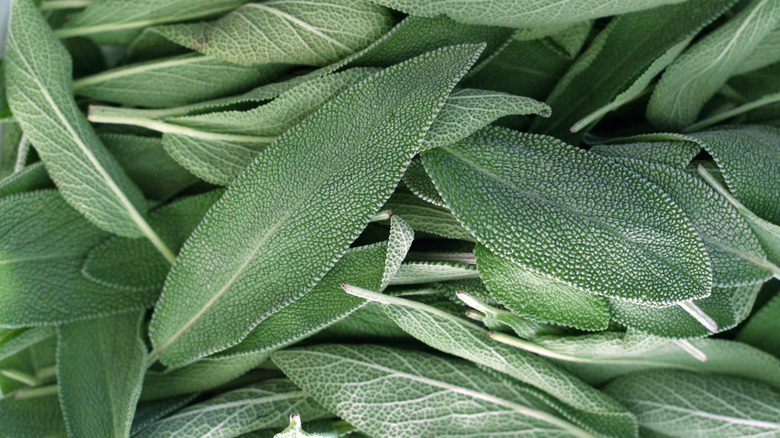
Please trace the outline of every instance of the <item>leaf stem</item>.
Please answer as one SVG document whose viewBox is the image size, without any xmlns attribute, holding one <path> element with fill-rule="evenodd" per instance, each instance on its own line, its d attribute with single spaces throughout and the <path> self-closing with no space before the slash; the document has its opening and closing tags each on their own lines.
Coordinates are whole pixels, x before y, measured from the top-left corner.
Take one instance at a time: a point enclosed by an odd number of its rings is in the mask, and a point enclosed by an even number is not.
<svg viewBox="0 0 780 438">
<path fill-rule="evenodd" d="M 712 332 L 717 332 L 718 326 L 714 319 L 713 319 L 702 310 L 692 301 L 685 301 L 677 304 L 706 328 Z"/>
<path fill-rule="evenodd" d="M 49 367 L 42 368 L 38 370 L 37 371 L 35 375 L 37 379 L 46 380 L 48 379 L 56 376 L 57 370 L 56 366 L 51 366 Z"/>
<path fill-rule="evenodd" d="M 49 1 L 43 1 L 40 6 L 41 11 L 52 10 L 83 8 L 89 6 L 93 0 L 51 0 Z"/>
<path fill-rule="evenodd" d="M 473 265 L 476 264 L 476 258 L 473 253 L 468 252 L 458 253 L 447 253 L 425 252 L 409 252 L 407 255 L 407 260 L 419 261 L 446 262 L 454 262 Z"/>
<path fill-rule="evenodd" d="M 30 143 L 26 136 L 22 134 L 19 144 L 17 148 L 17 154 L 16 161 L 14 169 L 14 173 L 20 172 L 26 165 L 30 147 Z"/>
<path fill-rule="evenodd" d="M 681 340 L 674 340 L 672 341 L 685 351 L 698 360 L 704 363 L 707 359 L 707 355 L 704 352 L 697 348 L 689 341 L 680 339 Z"/>
<path fill-rule="evenodd" d="M 383 210 L 374 215 L 369 218 L 369 222 L 378 222 L 384 220 L 390 219 L 392 212 L 391 210 Z"/>
<path fill-rule="evenodd" d="M 164 133 L 169 133 L 207 140 L 240 142 L 251 143 L 271 143 L 277 139 L 277 137 L 266 137 L 242 135 L 213 133 L 151 119 L 138 117 L 116 116 L 100 114 L 95 107 L 91 107 L 88 119 L 93 122 L 98 123 L 129 125 L 137 126 Z"/>
<path fill-rule="evenodd" d="M 0 369 L 0 375 L 5 377 L 22 383 L 31 386 L 37 386 L 43 383 L 40 379 L 30 375 L 14 369 Z"/>
<path fill-rule="evenodd" d="M 15 400 L 27 399 L 45 396 L 58 394 L 58 389 L 57 385 L 50 385 L 46 386 L 20 390 L 15 392 L 14 397 Z"/>
<path fill-rule="evenodd" d="M 762 98 L 726 111 L 721 112 L 691 125 L 683 130 L 686 132 L 691 132 L 700 130 L 722 121 L 749 111 L 759 107 L 775 103 L 780 102 L 780 93 L 774 93 L 762 97 Z"/>
</svg>

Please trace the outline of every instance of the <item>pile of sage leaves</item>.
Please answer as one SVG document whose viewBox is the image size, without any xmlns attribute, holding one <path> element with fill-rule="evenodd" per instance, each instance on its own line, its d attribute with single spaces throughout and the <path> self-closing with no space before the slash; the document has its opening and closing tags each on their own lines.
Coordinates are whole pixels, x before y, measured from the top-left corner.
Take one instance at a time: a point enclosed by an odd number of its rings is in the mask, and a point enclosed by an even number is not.
<svg viewBox="0 0 780 438">
<path fill-rule="evenodd" d="M 0 438 L 50 437 L 377 437 L 780 437 L 780 0 L 54 0 L 12 0 L 0 89 Z"/>
</svg>

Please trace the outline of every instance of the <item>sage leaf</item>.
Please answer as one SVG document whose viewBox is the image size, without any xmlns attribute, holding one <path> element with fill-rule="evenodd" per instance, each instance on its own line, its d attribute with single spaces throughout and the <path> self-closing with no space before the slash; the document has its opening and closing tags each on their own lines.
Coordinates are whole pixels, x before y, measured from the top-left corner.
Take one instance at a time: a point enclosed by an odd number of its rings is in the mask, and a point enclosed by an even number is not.
<svg viewBox="0 0 780 438">
<path fill-rule="evenodd" d="M 203 402 L 189 406 L 142 429 L 136 437 L 172 437 L 176 436 L 201 437 L 235 437 L 254 430 L 286 426 L 290 414 L 296 413 L 307 418 L 315 419 L 324 417 L 328 414 L 303 391 L 287 380 L 270 380 L 227 392 Z"/>
<path fill-rule="evenodd" d="M 750 380 L 716 375 L 704 375 L 679 371 L 653 371 L 619 378 L 605 387 L 605 392 L 615 397 L 635 413 L 641 426 L 667 436 L 682 437 L 749 436 L 772 435 L 780 433 L 780 401 L 775 390 L 765 385 Z"/>
<path fill-rule="evenodd" d="M 57 32 L 58 37 L 63 38 L 78 36 L 88 36 L 100 44 L 117 45 L 128 44 L 146 27 L 150 25 L 209 17 L 227 12 L 243 4 L 247 0 L 167 0 L 147 2 L 133 2 L 129 3 L 123 0 L 103 0 L 89 3 L 87 8 L 70 18 L 62 29 Z"/>
<path fill-rule="evenodd" d="M 343 294 L 342 285 L 346 283 L 378 290 L 386 288 L 396 274 L 412 243 L 414 232 L 407 224 L 394 215 L 391 219 L 390 235 L 387 241 L 365 246 L 350 248 L 310 291 L 267 317 L 244 338 L 241 343 L 218 354 L 219 358 L 258 352 L 271 351 L 293 343 L 309 336 L 344 318 L 360 307 L 363 301 Z"/>
<path fill-rule="evenodd" d="M 654 90 L 647 109 L 647 117 L 652 123 L 667 129 L 682 128 L 693 123 L 704 105 L 717 91 L 739 68 L 744 60 L 749 57 L 760 43 L 780 22 L 780 3 L 772 0 L 753 0 L 727 22 L 699 40 L 689 48 L 667 68 Z"/>
<path fill-rule="evenodd" d="M 425 201 L 440 207 L 446 208 L 444 201 L 439 193 L 437 188 L 431 180 L 419 156 L 414 158 L 404 174 L 403 180 L 405 185 L 417 196 Z"/>
<path fill-rule="evenodd" d="M 674 0 L 626 1 L 618 3 L 607 0 L 571 0 L 563 1 L 545 0 L 530 3 L 516 0 L 505 0 L 475 3 L 463 0 L 434 1 L 430 0 L 417 1 L 409 0 L 371 0 L 378 4 L 402 11 L 411 15 L 429 17 L 444 15 L 462 23 L 522 28 L 566 24 L 612 15 L 616 15 L 638 10 L 651 8 L 681 1 Z"/>
<path fill-rule="evenodd" d="M 135 312 L 69 324 L 58 328 L 59 339 L 57 371 L 61 402 L 65 420 L 70 436 L 85 436 L 126 437 L 130 435 L 131 424 L 140 392 L 146 363 L 146 346 L 140 336 L 140 328 L 143 312 Z"/>
<path fill-rule="evenodd" d="M 73 90 L 75 94 L 99 100 L 126 105 L 160 108 L 190 104 L 242 92 L 274 79 L 286 70 L 285 66 L 278 64 L 267 64 L 259 66 L 240 66 L 213 57 L 196 54 L 186 54 L 178 56 L 122 66 L 73 81 Z"/>
<path fill-rule="evenodd" d="M 16 399 L 12 397 L 6 397 L 0 398 L 0 421 L 3 425 L 2 435 L 6 437 L 23 438 L 39 438 L 44 436 L 65 437 L 66 432 L 56 392 L 49 395 L 39 397 L 23 399 Z"/>
<path fill-rule="evenodd" d="M 603 330 L 608 327 L 610 315 L 608 304 L 604 297 L 591 294 L 575 287 L 538 274 L 509 260 L 494 254 L 482 245 L 478 244 L 475 248 L 477 263 L 481 276 L 492 296 L 516 315 L 543 323 L 552 323 L 589 331 Z"/>
<path fill-rule="evenodd" d="M 282 306 L 305 294 L 345 251 L 401 179 L 403 171 L 419 147 L 419 142 L 452 88 L 477 57 L 483 47 L 466 45 L 442 49 L 395 66 L 351 88 L 284 135 L 247 168 L 209 212 L 185 245 L 168 278 L 151 323 L 150 334 L 157 355 L 169 366 L 179 366 L 210 353 L 235 345 L 261 321 Z M 220 260 L 210 270 L 203 270 L 202 260 Z M 251 289 L 256 304 L 247 306 L 245 298 Z M 279 266 L 280 256 L 288 262 Z M 340 146 L 334 155 L 333 144 Z M 302 264 L 289 262 L 298 258 Z M 201 336 L 209 332 L 208 341 Z M 375 99 L 382 94 L 381 104 Z M 290 160 L 291 149 L 296 159 Z"/>
<path fill-rule="evenodd" d="M 469 435 L 492 437 L 532 430 L 539 436 L 595 436 L 555 414 L 536 394 L 486 372 L 469 362 L 426 353 L 372 345 L 344 345 L 332 344 L 278 351 L 271 357 L 282 370 L 316 400 L 322 402 L 324 406 L 360 429 L 375 437 Z M 316 378 L 311 369 L 318 370 Z"/>
<path fill-rule="evenodd" d="M 637 426 L 632 416 L 622 406 L 565 372 L 537 356 L 518 350 L 489 338 L 487 330 L 439 309 L 420 303 L 361 290 L 349 287 L 347 291 L 361 297 L 383 303 L 387 314 L 403 329 L 419 340 L 434 348 L 504 373 L 537 388 L 557 399 L 549 404 L 568 414 L 568 418 L 585 428 L 606 436 L 629 436 L 636 435 Z"/>
<path fill-rule="evenodd" d="M 777 62 L 780 61 L 780 35 L 780 27 L 776 27 L 762 39 L 751 55 L 744 59 L 740 66 L 734 73 L 739 75 L 761 69 Z"/>
<path fill-rule="evenodd" d="M 447 209 L 433 205 L 412 194 L 396 191 L 385 204 L 383 208 L 391 211 L 394 216 L 400 217 L 415 230 L 434 234 L 449 238 L 470 241 L 474 240 L 473 236 L 459 224 L 453 215 Z"/>
<path fill-rule="evenodd" d="M 336 438 L 340 435 L 336 433 L 307 433 L 302 429 L 301 418 L 299 414 L 295 413 L 290 416 L 290 424 L 288 427 L 278 434 L 274 435 L 274 438 L 307 438 L 305 437 L 314 438 Z"/>
<path fill-rule="evenodd" d="M 111 236 L 89 250 L 81 271 L 88 278 L 94 282 L 113 288 L 134 291 L 139 295 L 147 296 L 152 300 L 156 299 L 171 268 L 170 264 L 158 254 L 148 241 Z M 178 199 L 152 211 L 149 217 L 150 224 L 157 229 L 162 239 L 174 253 L 178 251 L 209 209 L 223 194 L 224 190 L 213 190 L 205 193 Z"/>
<path fill-rule="evenodd" d="M 159 240 L 143 217 L 146 207 L 142 194 L 105 149 L 97 136 L 78 108 L 70 93 L 71 62 L 68 54 L 56 38 L 36 7 L 30 0 L 21 0 L 13 3 L 9 35 L 6 71 L 9 86 L 8 97 L 16 118 L 46 165 L 49 174 L 61 190 L 63 197 L 97 226 L 116 234 L 128 237 L 146 236 L 159 245 Z M 160 251 L 167 252 L 161 246 Z"/>
<path fill-rule="evenodd" d="M 780 340 L 776 337 L 772 335 L 777 329 L 780 324 L 780 295 L 776 294 L 753 315 L 737 334 L 736 339 L 740 341 L 753 346 L 776 356 L 780 358 Z"/>
<path fill-rule="evenodd" d="M 35 327 L 37 328 L 4 330 L 0 332 L 0 356 L 0 360 L 4 360 L 25 349 L 46 339 L 50 338 L 56 334 L 56 330 L 50 327 Z"/>
<path fill-rule="evenodd" d="M 46 171 L 43 162 L 37 162 L 15 173 L 0 181 L 0 198 L 11 195 L 24 193 L 36 190 L 54 188 L 54 184 Z"/>
<path fill-rule="evenodd" d="M 712 281 L 708 258 L 701 241 L 683 212 L 659 189 L 632 172 L 596 155 L 582 151 L 549 137 L 530 135 L 493 128 L 483 131 L 457 144 L 423 152 L 423 161 L 438 189 L 455 216 L 492 252 L 540 274 L 564 282 L 588 292 L 638 303 L 668 304 L 708 296 Z M 675 260 L 669 265 L 663 260 Z M 664 243 L 674 241 L 673 247 Z"/>
<path fill-rule="evenodd" d="M 347 338 L 351 339 L 370 340 L 376 341 L 389 339 L 394 340 L 410 338 L 408 334 L 397 326 L 395 322 L 386 315 L 381 305 L 374 302 L 368 302 L 343 319 L 336 322 L 314 335 L 312 339 L 321 340 L 328 342 L 333 342 Z"/>
<path fill-rule="evenodd" d="M 410 261 L 402 264 L 389 283 L 393 285 L 401 285 L 418 284 L 448 281 L 462 280 L 479 277 L 479 273 L 473 265 L 456 262 L 430 261 Z"/>
<path fill-rule="evenodd" d="M 360 0 L 331 0 L 316 2 L 309 2 L 297 0 L 275 0 L 259 3 L 249 3 L 213 22 L 204 22 L 170 25 L 157 28 L 156 32 L 177 43 L 195 50 L 236 64 L 247 65 L 271 63 L 299 64 L 320 66 L 329 64 L 366 47 L 389 30 L 393 21 L 385 9 Z"/>
<path fill-rule="evenodd" d="M 686 167 L 702 149 L 701 140 L 679 134 L 667 133 L 658 133 L 656 134 L 648 134 L 616 139 L 594 145 L 587 150 L 608 157 L 633 159 L 682 168 Z"/>
<path fill-rule="evenodd" d="M 187 395 L 146 402 L 141 401 L 138 405 L 133 419 L 133 423 L 131 429 L 131 436 L 135 436 L 142 430 L 167 415 L 180 409 L 195 399 L 198 394 Z"/>
<path fill-rule="evenodd" d="M 46 325 L 57 325 L 87 318 L 93 318 L 142 308 L 153 304 L 154 297 L 107 287 L 93 282 L 80 274 L 87 252 L 109 235 L 91 224 L 68 205 L 56 191 L 45 190 L 10 196 L 0 199 L 0 206 L 4 219 L 0 224 L 0 235 L 5 236 L 0 243 L 0 300 L 3 304 L 0 308 L 0 326 L 11 327 Z"/>
<path fill-rule="evenodd" d="M 0 143 L 0 182 L 17 171 L 17 165 L 20 158 L 20 147 L 23 139 L 25 144 L 29 143 L 23 135 L 22 130 L 19 124 L 15 122 L 3 123 L 3 130 L 2 143 Z M 22 166 L 26 164 L 26 158 L 23 153 L 21 157 Z M 1 72 L 5 78 L 5 72 Z"/>
</svg>

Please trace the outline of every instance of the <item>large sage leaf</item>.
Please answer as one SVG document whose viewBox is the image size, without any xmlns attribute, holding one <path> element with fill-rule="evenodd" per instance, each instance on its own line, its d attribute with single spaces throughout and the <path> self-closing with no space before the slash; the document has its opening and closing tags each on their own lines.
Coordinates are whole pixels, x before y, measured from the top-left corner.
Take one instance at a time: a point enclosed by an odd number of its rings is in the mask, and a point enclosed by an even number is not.
<svg viewBox="0 0 780 438">
<path fill-rule="evenodd" d="M 369 45 L 389 30 L 393 21 L 385 9 L 360 0 L 332 0 L 313 2 L 297 0 L 274 0 L 260 3 L 249 3 L 213 22 L 169 25 L 155 29 L 158 33 L 179 44 L 215 57 L 238 64 L 249 65 L 275 62 L 282 63 L 312 65 L 328 65 Z"/>
<path fill-rule="evenodd" d="M 332 344 L 278 351 L 271 357 L 284 372 L 325 407 L 372 436 L 380 438 L 405 436 L 432 437 L 449 435 L 495 437 L 532 430 L 539 437 L 566 436 L 594 436 L 561 417 L 541 400 L 540 394 L 486 372 L 469 362 L 431 354 L 373 345 L 340 345 Z"/>
<path fill-rule="evenodd" d="M 169 414 L 178 410 L 193 400 L 199 394 L 192 394 L 153 401 L 143 402 L 139 402 L 133 420 L 131 431 L 131 436 L 135 436 L 142 430 Z"/>
<path fill-rule="evenodd" d="M 383 208 L 391 211 L 394 216 L 399 216 L 415 230 L 434 234 L 453 239 L 473 241 L 473 236 L 459 224 L 449 210 L 432 204 L 412 194 L 396 191 L 385 204 Z"/>
<path fill-rule="evenodd" d="M 737 334 L 736 339 L 774 355 L 780 358 L 780 338 L 774 335 L 780 328 L 780 294 L 777 294 L 760 308 L 748 321 Z"/>
<path fill-rule="evenodd" d="M 309 291 L 345 251 L 392 192 L 451 89 L 475 60 L 483 47 L 464 45 L 439 50 L 395 66 L 349 89 L 305 121 L 286 133 L 245 170 L 212 209 L 185 245 L 168 278 L 151 323 L 150 334 L 156 352 L 167 365 L 179 366 L 210 353 L 235 345 L 261 321 L 283 305 L 288 304 Z"/>
<path fill-rule="evenodd" d="M 776 0 L 753 0 L 725 24 L 705 36 L 685 51 L 666 71 L 655 88 L 647 110 L 647 116 L 650 121 L 665 128 L 682 128 L 694 122 L 703 106 L 739 68 L 742 62 L 752 54 L 763 38 L 771 32 L 780 22 L 780 3 Z"/>
<path fill-rule="evenodd" d="M 643 1 L 631 0 L 616 2 L 609 0 L 546 0 L 530 2 L 519 0 L 501 0 L 486 2 L 481 1 L 455 0 L 438 1 L 430 0 L 371 0 L 376 3 L 414 15 L 429 17 L 445 15 L 454 20 L 465 23 L 522 28 L 567 24 L 612 15 L 616 15 L 638 10 L 651 8 L 665 4 L 676 3 L 684 0 L 655 0 Z"/>
<path fill-rule="evenodd" d="M 37 162 L 15 173 L 0 181 L 0 198 L 15 194 L 18 194 L 38 190 L 54 188 L 54 185 L 45 169 L 43 162 Z"/>
<path fill-rule="evenodd" d="M 765 385 L 750 380 L 718 375 L 704 375 L 688 372 L 663 370 L 642 373 L 619 378 L 606 387 L 605 391 L 619 400 L 636 414 L 641 427 L 670 437 L 701 437 L 724 436 L 744 437 L 755 436 L 771 436 L 780 434 L 780 398 L 775 390 Z"/>
<path fill-rule="evenodd" d="M 109 235 L 92 225 L 66 203 L 58 193 L 50 189 L 6 197 L 0 200 L 0 208 L 4 219 L 0 223 L 0 235 L 5 236 L 0 242 L 0 301 L 0 326 L 13 327 L 36 325 L 54 325 L 138 309 L 153 304 L 155 296 L 112 288 L 94 282 L 82 275 L 81 269 L 87 252 Z"/>
<path fill-rule="evenodd" d="M 64 198 L 91 221 L 103 229 L 122 236 L 135 237 L 146 235 L 152 239 L 156 237 L 143 217 L 147 207 L 140 191 L 130 180 L 106 150 L 90 125 L 77 107 L 70 92 L 71 60 L 65 49 L 52 33 L 47 23 L 31 0 L 13 1 L 9 36 L 6 70 L 8 81 L 8 98 L 16 118 L 46 165 L 49 174 L 60 189 Z"/>
<path fill-rule="evenodd" d="M 146 346 L 140 335 L 140 328 L 143 312 L 135 312 L 64 325 L 59 330 L 57 369 L 60 399 L 69 435 L 75 437 L 95 436 L 120 438 L 129 436 L 132 421 L 139 396 L 146 363 Z"/>
<path fill-rule="evenodd" d="M 13 397 L 0 398 L 0 422 L 3 426 L 2 436 L 10 438 L 38 438 L 46 436 L 61 437 L 66 436 L 66 431 L 56 393 L 40 397 L 18 400 Z"/>
<path fill-rule="evenodd" d="M 493 128 L 483 131 L 457 144 L 423 152 L 423 161 L 447 204 L 458 219 L 483 244 L 494 253 L 545 276 L 556 279 L 589 292 L 634 302 L 668 304 L 708 296 L 712 282 L 712 276 L 704 246 L 685 215 L 661 190 L 634 173 L 604 158 L 575 148 L 552 138 Z"/>
<path fill-rule="evenodd" d="M 255 430 L 275 427 L 282 428 L 288 423 L 290 413 L 296 413 L 311 419 L 321 418 L 329 415 L 303 391 L 287 380 L 270 380 L 225 393 L 203 402 L 190 406 L 162 419 L 143 429 L 135 436 L 141 438 L 152 438 L 184 436 L 195 438 L 217 437 L 224 438 L 236 437 L 244 433 Z"/>
</svg>

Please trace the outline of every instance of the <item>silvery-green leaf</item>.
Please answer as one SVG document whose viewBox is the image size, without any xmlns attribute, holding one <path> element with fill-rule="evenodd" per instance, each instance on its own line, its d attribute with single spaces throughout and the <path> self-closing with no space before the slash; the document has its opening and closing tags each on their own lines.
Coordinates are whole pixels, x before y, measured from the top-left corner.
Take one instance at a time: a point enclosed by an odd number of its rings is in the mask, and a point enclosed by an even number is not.
<svg viewBox="0 0 780 438">
<path fill-rule="evenodd" d="M 99 436 L 120 438 L 129 436 L 131 425 L 139 395 L 146 366 L 146 346 L 140 335 L 140 327 L 144 312 L 135 312 L 63 325 L 58 331 L 59 341 L 57 359 L 57 373 L 61 404 L 69 435 L 73 437 Z"/>
<path fill-rule="evenodd" d="M 9 102 L 25 134 L 36 148 L 50 175 L 60 189 L 64 198 L 91 221 L 105 230 L 128 237 L 153 236 L 153 232 L 145 221 L 146 204 L 141 193 L 106 150 L 92 128 L 78 108 L 70 92 L 71 61 L 66 51 L 57 39 L 31 0 L 13 1 L 9 35 L 6 70 Z"/>
<path fill-rule="evenodd" d="M 766 35 L 756 47 L 751 55 L 744 59 L 733 75 L 739 75 L 757 70 L 780 61 L 780 27 L 777 27 Z"/>
<path fill-rule="evenodd" d="M 632 0 L 617 2 L 610 0 L 546 0 L 530 2 L 517 0 L 478 1 L 458 0 L 437 1 L 431 0 L 371 0 L 378 4 L 402 11 L 411 15 L 430 17 L 445 15 L 452 19 L 463 23 L 522 28 L 574 23 L 586 20 L 612 15 L 624 14 L 628 12 L 651 8 L 667 4 L 678 3 L 683 0 L 658 0 L 640 1 Z"/>
<path fill-rule="evenodd" d="M 259 323 L 279 308 L 304 295 L 334 264 L 390 195 L 450 91 L 479 55 L 483 46 L 463 45 L 438 50 L 391 67 L 344 92 L 306 120 L 287 132 L 244 171 L 209 212 L 183 248 L 168 278 L 150 325 L 150 336 L 157 353 L 166 365 L 180 366 L 206 355 L 235 345 Z"/>
<path fill-rule="evenodd" d="M 550 137 L 525 134 L 494 128 L 487 129 L 457 144 L 423 152 L 423 161 L 444 200 L 455 216 L 483 244 L 493 252 L 542 275 L 564 282 L 588 292 L 634 302 L 667 304 L 708 296 L 711 287 L 712 274 L 703 244 L 683 212 L 665 193 L 636 174 L 602 157 L 575 148 Z"/>
<path fill-rule="evenodd" d="M 112 236 L 91 248 L 83 263 L 82 272 L 85 277 L 99 284 L 130 291 L 156 298 L 163 284 L 171 266 L 154 248 L 148 241 Z M 149 216 L 149 222 L 159 231 L 161 239 L 175 252 L 179 250 L 208 210 L 223 194 L 224 190 L 214 190 L 202 194 L 181 198 L 152 211 Z"/>
<path fill-rule="evenodd" d="M 403 180 L 405 185 L 416 195 L 420 198 L 430 203 L 440 207 L 447 208 L 436 187 L 431 180 L 424 166 L 420 157 L 415 157 L 404 174 Z"/>
<path fill-rule="evenodd" d="M 263 137 L 255 141 L 248 141 L 201 138 L 200 134 L 204 131 L 200 131 L 195 135 L 185 135 L 169 133 L 163 135 L 163 145 L 166 152 L 183 167 L 198 177 L 210 183 L 225 186 L 229 185 L 256 159 L 260 152 L 264 151 L 272 142 L 274 138 Z"/>
<path fill-rule="evenodd" d="M 387 314 L 402 328 L 419 340 L 434 348 L 507 374 L 550 395 L 556 399 L 549 403 L 579 425 L 606 436 L 630 436 L 636 434 L 636 424 L 631 415 L 618 404 L 566 372 L 538 357 L 490 339 L 487 330 L 444 311 L 416 302 L 374 293 L 362 294 L 358 291 L 355 295 L 383 303 Z"/>
<path fill-rule="evenodd" d="M 759 309 L 738 332 L 736 339 L 774 355 L 780 358 L 780 338 L 775 335 L 780 329 L 780 294 L 777 294 Z"/>
<path fill-rule="evenodd" d="M 453 239 L 473 241 L 474 237 L 458 223 L 449 210 L 432 204 L 423 200 L 416 195 L 396 191 L 385 204 L 383 208 L 391 211 L 393 216 L 399 216 L 415 230 L 434 234 Z"/>
<path fill-rule="evenodd" d="M 341 286 L 345 283 L 376 290 L 383 290 L 395 275 L 408 251 L 414 236 L 413 230 L 399 218 L 394 216 L 391 220 L 390 238 L 384 242 L 349 249 L 310 291 L 267 317 L 244 338 L 241 343 L 222 352 L 220 356 L 232 356 L 277 349 L 307 337 L 340 320 L 359 308 L 364 301 L 344 294 Z"/>
<path fill-rule="evenodd" d="M 479 277 L 479 273 L 474 265 L 456 262 L 416 261 L 410 261 L 402 264 L 390 281 L 390 285 L 403 285 L 428 283 L 448 281 L 461 280 Z"/>
<path fill-rule="evenodd" d="M 629 158 L 681 168 L 685 167 L 701 150 L 701 145 L 699 140 L 678 134 L 661 133 L 642 135 L 613 140 L 592 146 L 589 151 L 604 156 L 616 158 Z"/>
<path fill-rule="evenodd" d="M 178 56 L 122 66 L 73 81 L 73 92 L 78 95 L 100 100 L 127 105 L 157 108 L 190 104 L 241 92 L 273 79 L 281 74 L 288 67 L 278 64 L 269 64 L 257 66 L 240 66 L 213 57 L 196 54 L 187 54 Z"/>
<path fill-rule="evenodd" d="M 0 210 L 3 214 L 3 219 L 0 223 L 0 235 L 4 236 L 0 243 L 0 300 L 3 304 L 0 308 L 0 326 L 13 327 L 36 325 L 54 325 L 138 309 L 152 304 L 155 297 L 133 291 L 127 291 L 100 285 L 81 275 L 81 268 L 88 251 L 106 238 L 108 234 L 95 227 L 68 205 L 56 191 L 45 190 L 10 196 L 0 199 Z"/>
<path fill-rule="evenodd" d="M 760 43 L 780 22 L 780 3 L 776 0 L 753 0 L 736 15 L 715 30 L 700 39 L 690 47 L 668 67 L 655 88 L 647 110 L 647 117 L 652 123 L 667 128 L 682 128 L 694 122 L 703 106 L 740 67 L 743 61 L 749 57 Z"/>
<path fill-rule="evenodd" d="M 608 304 L 605 298 L 539 274 L 493 253 L 479 243 L 475 248 L 477 264 L 482 279 L 493 297 L 515 314 L 542 323 L 552 323 L 588 331 L 603 330 L 607 328 L 610 317 Z"/>
<path fill-rule="evenodd" d="M 19 124 L 15 122 L 3 123 L 3 131 L 2 140 L 0 143 L 0 182 L 17 171 L 17 164 L 19 156 L 19 146 L 23 135 L 22 130 Z M 5 72 L 1 72 L 5 76 Z"/>
<path fill-rule="evenodd" d="M 0 398 L 0 423 L 4 427 L 0 433 L 3 437 L 18 438 L 66 437 L 66 430 L 56 393 L 46 396 L 16 400 L 13 396 Z"/>
<path fill-rule="evenodd" d="M 381 305 L 373 302 L 369 302 L 364 305 L 343 319 L 336 322 L 315 335 L 313 339 L 323 339 L 327 341 L 333 342 L 345 339 L 375 339 L 379 338 L 390 339 L 398 339 L 409 338 L 408 334 L 397 326 L 395 322 L 386 315 Z"/>
<path fill-rule="evenodd" d="M 714 286 L 710 295 L 706 298 L 694 300 L 693 303 L 715 323 L 715 330 L 704 325 L 696 318 L 679 306 L 657 307 L 644 306 L 618 300 L 610 300 L 610 307 L 613 319 L 623 325 L 639 331 L 667 338 L 693 338 L 711 335 L 714 332 L 719 332 L 733 328 L 748 316 L 761 286 L 761 282 L 752 284 L 733 287 Z"/>
<path fill-rule="evenodd" d="M 482 370 L 471 362 L 421 352 L 371 345 L 342 345 L 332 344 L 278 351 L 272 355 L 273 360 L 284 372 L 325 407 L 358 428 L 377 438 L 408 436 L 423 437 L 466 436 L 496 437 L 532 431 L 537 437 L 582 436 L 594 436 L 561 416 L 543 402 L 544 394 L 517 382 L 511 383 L 504 379 Z"/>
<path fill-rule="evenodd" d="M 751 380 L 719 375 L 704 375 L 682 371 L 660 370 L 635 374 L 617 379 L 605 387 L 604 391 L 617 399 L 635 413 L 642 427 L 667 436 L 686 438 L 691 437 L 748 437 L 775 436 L 780 434 L 780 398 L 772 387 Z"/>
<path fill-rule="evenodd" d="M 145 401 L 162 399 L 175 396 L 209 390 L 239 377 L 267 360 L 270 355 L 254 353 L 230 358 L 214 358 L 208 357 L 184 367 L 166 372 L 148 371 L 144 377 L 143 388 L 140 399 Z"/>
<path fill-rule="evenodd" d="M 151 401 L 140 401 L 136 409 L 131 430 L 131 436 L 135 436 L 143 429 L 169 414 L 178 410 L 189 403 L 196 398 L 198 394 L 190 394 L 181 396 Z"/>
<path fill-rule="evenodd" d="M 45 168 L 43 162 L 37 162 L 11 175 L 0 181 L 0 198 L 15 194 L 18 194 L 38 190 L 53 188 L 54 185 Z"/>
<path fill-rule="evenodd" d="M 167 200 L 199 180 L 196 177 L 179 165 L 164 151 L 162 141 L 158 138 L 124 134 L 101 133 L 99 136 L 109 151 L 128 175 L 138 186 L 147 198 L 157 200 Z"/>
<path fill-rule="evenodd" d="M 345 57 L 369 45 L 389 30 L 393 23 L 387 10 L 359 0 L 332 0 L 313 2 L 298 0 L 273 0 L 260 3 L 249 3 L 215 21 L 170 25 L 157 28 L 156 32 L 177 43 L 195 50 L 236 64 L 247 65 L 270 63 L 280 63 L 314 65 L 327 65 Z"/>
<path fill-rule="evenodd" d="M 328 414 L 316 402 L 294 384 L 286 380 L 271 380 L 221 394 L 206 401 L 189 406 L 142 429 L 135 437 L 153 438 L 184 436 L 193 438 L 200 437 L 214 437 L 227 438 L 239 436 L 243 433 L 259 429 L 282 427 L 288 424 L 289 414 L 296 413 L 311 419 L 320 418 Z"/>
<path fill-rule="evenodd" d="M 82 11 L 71 17 L 57 34 L 61 38 L 85 35 L 91 38 L 100 44 L 117 45 L 129 44 L 146 26 L 164 23 L 205 18 L 227 12 L 243 4 L 247 0 L 146 0 L 129 2 L 125 0 L 102 0 L 92 2 Z"/>
<path fill-rule="evenodd" d="M 49 327 L 35 327 L 37 328 L 14 329 L 2 330 L 0 336 L 0 360 L 3 360 L 35 344 L 52 337 L 56 334 L 56 329 Z"/>
<path fill-rule="evenodd" d="M 567 141 L 577 141 L 582 135 L 569 132 L 572 127 L 586 117 L 598 118 L 594 111 L 606 112 L 615 105 L 615 100 L 628 99 L 642 91 L 652 78 L 672 61 L 702 27 L 715 19 L 733 4 L 734 0 L 694 0 L 632 13 L 617 17 L 601 32 L 560 81 L 547 100 L 553 110 L 553 117 L 545 120 L 537 119 L 533 127 L 534 132 L 550 134 Z"/>
<path fill-rule="evenodd" d="M 546 104 L 526 97 L 510 95 L 505 93 L 474 89 L 462 89 L 454 92 L 448 97 L 447 101 L 430 130 L 423 140 L 422 150 L 430 149 L 451 144 L 463 139 L 499 118 L 508 115 L 519 115 L 538 114 L 545 117 L 550 117 L 550 108 Z"/>
</svg>

